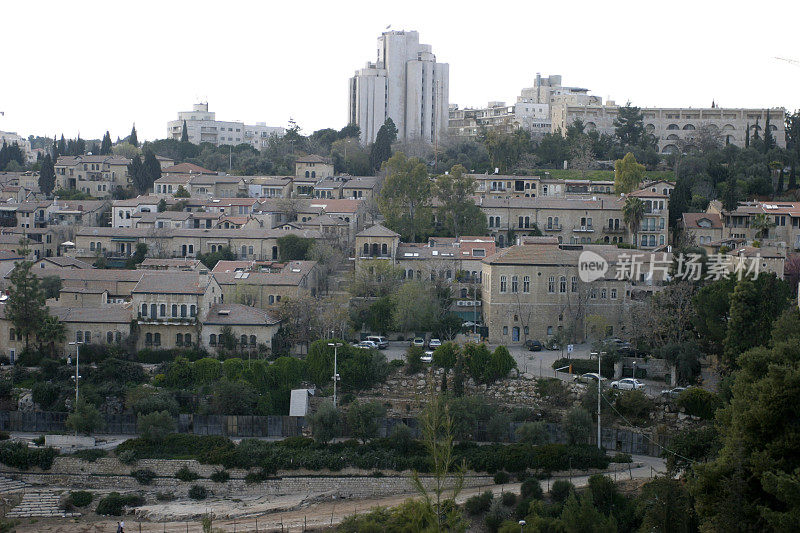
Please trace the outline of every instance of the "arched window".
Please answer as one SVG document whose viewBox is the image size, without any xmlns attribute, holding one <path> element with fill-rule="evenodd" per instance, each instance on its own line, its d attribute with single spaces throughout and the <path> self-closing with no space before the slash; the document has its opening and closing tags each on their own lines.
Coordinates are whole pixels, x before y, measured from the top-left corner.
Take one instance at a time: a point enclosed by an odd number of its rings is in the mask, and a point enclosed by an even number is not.
<svg viewBox="0 0 800 533">
<path fill-rule="evenodd" d="M 116 332 L 115 335 L 115 341 L 116 343 L 120 343 L 121 341 L 121 332 Z"/>
<path fill-rule="evenodd" d="M 215 334 L 211 334 L 209 337 L 209 345 L 212 346 L 216 346 L 217 342 L 217 335 Z"/>
<path fill-rule="evenodd" d="M 373 243 L 372 246 L 372 254 L 373 256 L 377 256 L 379 253 L 379 247 L 377 243 Z"/>
<path fill-rule="evenodd" d="M 311 172 L 311 177 L 314 178 L 316 177 L 316 172 L 314 171 Z"/>
<path fill-rule="evenodd" d="M 368 256 L 369 254 L 369 245 L 368 243 L 364 243 L 363 250 L 363 254 L 364 256 Z"/>
<path fill-rule="evenodd" d="M 676 124 L 671 124 L 665 129 L 670 130 L 678 130 L 681 128 Z"/>
<path fill-rule="evenodd" d="M 181 304 L 180 315 L 183 319 L 184 318 L 187 316 L 187 307 L 184 303 L 182 306 Z"/>
<path fill-rule="evenodd" d="M 166 316 L 166 304 L 160 304 L 159 315 L 163 317 Z"/>
<path fill-rule="evenodd" d="M 178 315 L 178 306 L 175 304 L 173 304 L 172 307 L 172 311 L 171 316 L 173 317 L 177 317 Z"/>
<path fill-rule="evenodd" d="M 148 332 L 145 336 L 145 344 L 148 345 L 152 345 L 153 341 L 152 337 L 152 333 Z"/>
<path fill-rule="evenodd" d="M 460 297 L 462 298 L 466 298 L 468 293 L 468 292 L 466 288 L 462 288 L 461 290 L 460 288 Z"/>
<path fill-rule="evenodd" d="M 310 173 L 307 169 L 305 172 L 305 177 L 308 178 L 310 177 Z"/>
<path fill-rule="evenodd" d="M 407 272 L 407 279 L 413 279 L 414 277 L 414 271 L 411 269 L 410 268 Z"/>
<path fill-rule="evenodd" d="M 153 344 L 156 346 L 160 346 L 161 342 L 161 334 L 157 332 L 155 332 L 153 338 Z"/>
<path fill-rule="evenodd" d="M 176 336 L 176 346 L 180 346 L 179 347 L 183 345 L 183 334 L 179 333 L 177 333 Z"/>
<path fill-rule="evenodd" d="M 14 341 L 15 339 L 15 335 L 16 333 L 14 328 L 11 328 L 9 331 L 9 339 L 10 341 Z"/>
<path fill-rule="evenodd" d="M 683 130 L 694 130 L 696 129 L 694 125 L 692 124 L 686 124 L 685 126 L 684 124 Z"/>
<path fill-rule="evenodd" d="M 191 346 L 192 339 L 191 338 L 191 334 L 188 333 L 184 335 L 184 345 L 188 347 L 189 346 Z"/>
<path fill-rule="evenodd" d="M 257 339 L 255 335 L 250 335 L 250 345 L 254 347 L 257 343 Z"/>
<path fill-rule="evenodd" d="M 155 304 L 151 304 L 150 307 L 150 318 L 157 318 L 157 305 Z"/>
<path fill-rule="evenodd" d="M 247 335 L 241 335 L 240 341 L 240 345 L 243 347 L 247 345 Z"/>
<path fill-rule="evenodd" d="M 247 246 L 243 245 L 242 244 L 241 251 L 241 255 L 242 257 L 246 257 L 247 255 Z"/>
<path fill-rule="evenodd" d="M 113 343 L 113 333 L 110 331 L 108 331 L 106 337 L 106 341 L 108 344 Z"/>
<path fill-rule="evenodd" d="M 147 315 L 147 304 L 142 304 L 140 313 L 142 317 L 146 317 Z"/>
<path fill-rule="evenodd" d="M 384 255 L 388 255 L 388 247 L 386 243 L 383 243 L 381 246 L 381 254 Z"/>
<path fill-rule="evenodd" d="M 197 309 L 195 305 L 191 305 L 190 308 L 190 316 L 195 317 L 197 313 Z"/>
</svg>

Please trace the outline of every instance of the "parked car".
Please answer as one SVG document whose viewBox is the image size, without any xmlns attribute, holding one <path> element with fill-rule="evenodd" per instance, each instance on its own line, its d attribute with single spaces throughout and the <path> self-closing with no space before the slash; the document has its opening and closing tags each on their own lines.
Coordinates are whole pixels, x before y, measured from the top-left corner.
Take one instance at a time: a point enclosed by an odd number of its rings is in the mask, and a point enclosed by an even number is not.
<svg viewBox="0 0 800 533">
<path fill-rule="evenodd" d="M 613 381 L 610 386 L 615 389 L 628 390 L 636 390 L 642 389 L 646 386 L 636 379 L 632 378 L 624 378 L 617 381 Z"/>
<path fill-rule="evenodd" d="M 611 337 L 602 341 L 603 346 L 608 349 L 613 349 L 620 352 L 629 352 L 632 348 L 630 343 L 622 340 L 616 337 Z"/>
<path fill-rule="evenodd" d="M 524 346 L 530 351 L 542 351 L 544 347 L 542 343 L 538 340 L 530 339 L 525 341 Z"/>
<path fill-rule="evenodd" d="M 437 338 L 431 338 L 428 345 L 431 350 L 433 350 L 438 347 L 442 345 L 441 340 Z"/>
<path fill-rule="evenodd" d="M 412 340 L 412 344 L 413 346 L 424 347 L 424 339 L 420 337 L 416 337 Z"/>
<path fill-rule="evenodd" d="M 584 374 L 575 376 L 573 380 L 586 383 L 590 383 L 600 381 L 604 381 L 606 379 L 596 373 L 586 373 Z"/>
<path fill-rule="evenodd" d="M 665 396 L 673 399 L 677 398 L 680 394 L 688 388 L 686 387 L 682 387 L 678 386 L 680 387 L 675 387 L 671 389 L 663 390 L 661 392 L 662 396 Z"/>
<path fill-rule="evenodd" d="M 370 340 L 364 340 L 355 345 L 359 348 L 366 349 L 378 349 L 378 345 L 374 342 Z"/>
<path fill-rule="evenodd" d="M 430 350 L 426 350 L 424 355 L 420 357 L 420 360 L 424 363 L 432 363 L 433 353 L 434 352 Z"/>
<path fill-rule="evenodd" d="M 377 345 L 378 349 L 385 349 L 389 347 L 388 341 L 385 337 L 381 336 L 368 336 L 366 340 L 372 341 Z"/>
</svg>

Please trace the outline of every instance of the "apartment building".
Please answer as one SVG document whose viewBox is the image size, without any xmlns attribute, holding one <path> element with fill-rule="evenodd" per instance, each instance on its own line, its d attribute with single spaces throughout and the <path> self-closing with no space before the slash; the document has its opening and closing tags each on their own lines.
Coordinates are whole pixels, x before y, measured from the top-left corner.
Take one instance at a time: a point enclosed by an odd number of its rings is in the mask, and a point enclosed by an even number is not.
<svg viewBox="0 0 800 533">
<path fill-rule="evenodd" d="M 113 155 L 83 155 L 81 156 L 59 156 L 54 165 L 56 176 L 56 189 L 74 189 L 99 198 L 111 196 L 114 189 L 127 187 L 129 183 L 127 168 L 131 161 L 124 157 Z"/>
<path fill-rule="evenodd" d="M 546 340 L 562 331 L 573 341 L 595 340 L 611 335 L 625 336 L 630 329 L 631 312 L 636 312 L 637 303 L 655 290 L 662 282 L 671 262 L 671 254 L 656 254 L 658 263 L 650 263 L 650 254 L 645 254 L 640 269 L 630 278 L 617 275 L 632 251 L 608 245 L 562 245 L 553 237 L 525 238 L 521 244 L 506 248 L 483 260 L 482 290 L 484 323 L 488 328 L 489 342 L 504 345 L 524 343 L 528 339 Z M 591 282 L 582 282 L 579 271 L 579 256 L 585 251 L 593 252 L 607 262 L 609 267 L 603 276 Z"/>
<path fill-rule="evenodd" d="M 249 144 L 255 148 L 260 150 L 266 147 L 271 136 L 275 135 L 279 137 L 285 135 L 285 129 L 281 127 L 272 127 L 260 122 L 253 125 L 247 125 L 239 121 L 224 121 L 216 120 L 216 113 L 209 111 L 208 102 L 193 104 L 192 111 L 179 111 L 177 120 L 169 121 L 167 127 L 168 137 L 177 140 L 181 140 L 184 124 L 186 126 L 189 142 L 195 144 L 210 143 L 216 146 L 227 145 Z"/>
<path fill-rule="evenodd" d="M 418 31 L 385 31 L 378 39 L 378 53 L 376 62 L 369 62 L 349 80 L 348 105 L 348 123 L 360 126 L 362 144 L 366 145 L 374 141 L 380 128 L 387 118 L 391 118 L 398 129 L 398 140 L 404 142 L 418 141 L 431 142 L 439 141 L 447 135 L 448 121 L 449 64 L 438 62 L 430 45 L 420 44 Z"/>
<path fill-rule="evenodd" d="M 757 241 L 766 244 L 773 244 L 779 247 L 800 250 L 800 202 L 770 201 L 766 202 L 756 201 L 740 202 L 735 210 L 730 212 L 724 210 L 719 201 L 712 201 L 707 210 L 708 216 L 716 214 L 721 217 L 723 227 L 721 239 L 743 239 L 748 242 Z M 767 227 L 759 226 L 759 222 L 767 222 Z"/>
<path fill-rule="evenodd" d="M 515 113 L 515 106 L 507 106 L 505 102 L 499 101 L 491 101 L 483 108 L 473 108 L 469 107 L 460 109 L 458 104 L 450 104 L 449 109 L 448 132 L 452 139 L 475 139 L 483 130 L 501 133 L 510 133 L 519 128 L 520 124 Z"/>
<path fill-rule="evenodd" d="M 100 255 L 110 262 L 125 261 L 136 249 L 136 244 L 143 243 L 148 245 L 148 255 L 154 257 L 177 258 L 186 257 L 195 258 L 200 254 L 212 253 L 229 246 L 241 259 L 277 260 L 279 256 L 278 238 L 292 234 L 303 238 L 320 239 L 324 238 L 319 232 L 311 230 L 253 229 L 207 229 L 183 228 L 166 231 L 154 231 L 148 228 L 81 228 L 76 231 L 75 246 L 70 252 L 71 257 L 93 263 Z"/>
<path fill-rule="evenodd" d="M 545 234 L 556 237 L 557 242 L 567 244 L 614 243 L 633 243 L 634 234 L 625 224 L 622 210 L 625 198 L 599 196 L 590 198 L 535 197 L 479 198 L 477 204 L 487 217 L 488 232 L 501 247 L 510 244 L 509 238 L 532 231 L 537 228 Z M 668 219 L 669 197 L 657 192 L 641 190 L 630 194 L 639 197 L 645 204 L 645 213 L 638 232 L 640 247 L 651 249 L 668 244 Z"/>
<path fill-rule="evenodd" d="M 658 151 L 663 154 L 669 154 L 677 151 L 690 149 L 697 140 L 700 131 L 704 126 L 714 130 L 722 144 L 732 144 L 743 148 L 746 143 L 746 132 L 752 138 L 756 132 L 763 138 L 767 117 L 769 115 L 769 127 L 778 147 L 785 147 L 785 108 L 760 109 L 756 108 L 722 108 L 714 106 L 709 108 L 642 108 L 645 130 L 655 136 L 658 142 Z M 615 130 L 614 124 L 619 112 L 619 106 L 612 101 L 603 104 L 576 105 L 565 102 L 558 102 L 553 105 L 551 112 L 553 132 L 558 131 L 565 133 L 568 126 L 580 118 L 587 130 L 593 130 L 611 135 Z"/>
<path fill-rule="evenodd" d="M 246 261 L 219 261 L 212 272 L 223 292 L 226 302 L 235 303 L 257 307 L 265 310 L 274 309 L 282 300 L 303 297 L 316 297 L 320 289 L 319 269 L 316 261 L 293 261 L 285 263 L 274 261 Z"/>
<path fill-rule="evenodd" d="M 693 240 L 696 244 L 703 245 L 723 240 L 723 228 L 722 217 L 717 213 L 683 213 L 680 223 L 681 230 L 687 233 Z"/>
</svg>

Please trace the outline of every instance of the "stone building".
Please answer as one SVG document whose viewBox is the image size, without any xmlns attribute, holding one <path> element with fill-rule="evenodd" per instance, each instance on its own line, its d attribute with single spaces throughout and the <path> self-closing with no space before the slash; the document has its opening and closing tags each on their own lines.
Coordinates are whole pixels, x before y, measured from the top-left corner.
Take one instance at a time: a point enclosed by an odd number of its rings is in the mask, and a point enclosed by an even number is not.
<svg viewBox="0 0 800 533">
<path fill-rule="evenodd" d="M 82 155 L 80 156 L 59 156 L 54 165 L 56 176 L 56 189 L 77 190 L 98 198 L 110 197 L 115 188 L 126 188 L 129 183 L 127 168 L 131 161 L 124 157 L 113 155 Z"/>
<path fill-rule="evenodd" d="M 641 267 L 631 274 L 633 279 L 616 279 L 618 270 L 623 268 L 624 261 L 638 251 L 622 249 L 608 245 L 560 245 L 554 237 L 525 238 L 522 244 L 506 248 L 483 260 L 482 293 L 485 324 L 488 328 L 489 342 L 501 344 L 520 344 L 529 338 L 543 341 L 562 332 L 572 341 L 579 342 L 601 338 L 612 335 L 624 336 L 630 325 L 631 306 L 649 294 L 662 282 L 671 262 L 671 254 L 655 254 L 663 269 L 651 272 L 651 254 L 642 254 Z M 600 278 L 587 283 L 582 280 L 579 268 L 580 255 L 585 251 L 594 253 L 607 263 L 608 269 Z"/>
</svg>

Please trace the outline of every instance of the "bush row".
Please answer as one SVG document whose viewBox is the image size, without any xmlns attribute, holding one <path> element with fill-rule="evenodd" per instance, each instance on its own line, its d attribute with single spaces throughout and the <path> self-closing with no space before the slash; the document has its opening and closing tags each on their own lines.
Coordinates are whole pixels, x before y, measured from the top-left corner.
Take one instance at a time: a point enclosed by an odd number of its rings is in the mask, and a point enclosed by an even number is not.
<svg viewBox="0 0 800 533">
<path fill-rule="evenodd" d="M 17 468 L 24 470 L 33 467 L 38 467 L 43 470 L 47 470 L 51 468 L 53 461 L 58 454 L 57 450 L 49 447 L 45 448 L 33 448 L 24 443 L 3 441 L 5 442 L 0 442 L 0 463 L 4 464 L 10 467 Z"/>
</svg>

